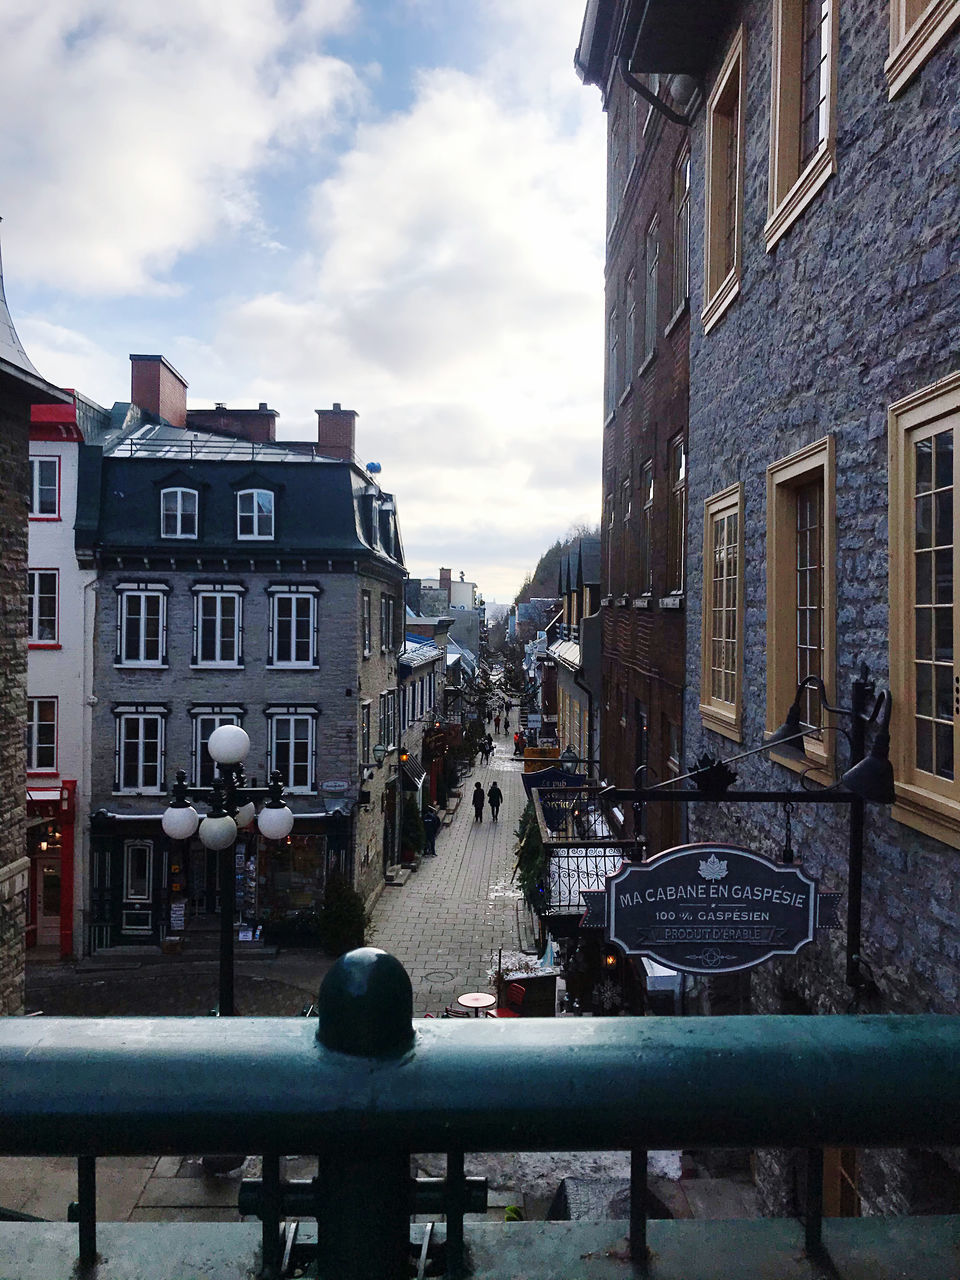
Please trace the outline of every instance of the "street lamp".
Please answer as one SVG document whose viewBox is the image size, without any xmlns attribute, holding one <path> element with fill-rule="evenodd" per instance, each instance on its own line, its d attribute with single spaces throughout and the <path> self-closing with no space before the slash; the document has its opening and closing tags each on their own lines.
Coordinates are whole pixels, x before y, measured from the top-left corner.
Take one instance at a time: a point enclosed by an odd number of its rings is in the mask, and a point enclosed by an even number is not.
<svg viewBox="0 0 960 1280">
<path fill-rule="evenodd" d="M 239 725 L 220 725 L 210 736 L 206 747 L 218 770 L 212 787 L 187 787 L 185 770 L 177 771 L 170 804 L 162 816 L 161 825 L 165 834 L 172 840 L 189 840 L 196 834 L 205 848 L 219 853 L 220 903 L 221 928 L 220 933 L 219 1012 L 221 1016 L 232 1016 L 234 1012 L 233 944 L 235 863 L 232 851 L 239 829 L 250 826 L 256 816 L 260 833 L 267 839 L 282 840 L 291 832 L 294 820 L 293 814 L 283 801 L 282 774 L 274 770 L 269 787 L 259 788 L 247 784 L 242 763 L 250 749 L 250 738 Z M 203 799 L 209 806 L 209 812 L 202 819 L 191 803 L 192 799 Z M 263 799 L 265 803 L 257 816 L 256 803 Z"/>
<path fill-rule="evenodd" d="M 572 745 L 568 745 L 564 751 L 559 755 L 559 765 L 563 772 L 569 776 L 577 773 L 577 767 L 580 762 L 580 758 Z"/>
</svg>

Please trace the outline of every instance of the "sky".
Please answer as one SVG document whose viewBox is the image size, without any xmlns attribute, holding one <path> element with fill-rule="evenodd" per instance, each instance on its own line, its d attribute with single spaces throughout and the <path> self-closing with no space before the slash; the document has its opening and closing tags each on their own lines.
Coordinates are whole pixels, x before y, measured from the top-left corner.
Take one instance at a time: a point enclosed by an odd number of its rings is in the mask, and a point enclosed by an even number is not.
<svg viewBox="0 0 960 1280">
<path fill-rule="evenodd" d="M 163 0 L 5 0 L 0 25 L 0 237 L 7 298 L 21 341 L 42 376 L 105 405 L 129 399 L 129 353 L 163 354 L 188 381 L 188 406 L 254 407 L 263 400 L 279 412 L 278 438 L 316 438 L 316 410 L 337 402 L 356 410 L 359 461 L 381 463 L 380 484 L 395 494 L 408 568 L 413 576 L 435 577 L 441 564 L 466 574 L 490 600 L 510 601 L 544 550 L 573 526 L 599 521 L 602 413 L 604 120 L 596 90 L 583 88 L 572 66 L 586 0 Z"/>
</svg>

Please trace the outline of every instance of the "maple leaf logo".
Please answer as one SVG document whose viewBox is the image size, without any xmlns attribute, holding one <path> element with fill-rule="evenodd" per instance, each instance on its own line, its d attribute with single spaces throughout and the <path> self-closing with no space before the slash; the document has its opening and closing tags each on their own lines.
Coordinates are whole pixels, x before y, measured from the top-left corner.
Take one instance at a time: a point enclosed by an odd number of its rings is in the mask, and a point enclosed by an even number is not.
<svg viewBox="0 0 960 1280">
<path fill-rule="evenodd" d="M 727 874 L 727 862 L 719 860 L 714 853 L 709 859 L 699 862 L 699 874 L 706 880 L 718 880 L 724 878 Z"/>
</svg>

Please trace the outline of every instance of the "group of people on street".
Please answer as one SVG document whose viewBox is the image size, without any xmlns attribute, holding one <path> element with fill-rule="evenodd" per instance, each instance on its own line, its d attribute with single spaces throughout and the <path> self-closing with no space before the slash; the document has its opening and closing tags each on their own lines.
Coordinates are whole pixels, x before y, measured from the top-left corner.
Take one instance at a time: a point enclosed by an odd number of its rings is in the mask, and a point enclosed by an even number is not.
<svg viewBox="0 0 960 1280">
<path fill-rule="evenodd" d="M 497 706 L 496 710 L 487 714 L 487 723 L 493 722 L 494 728 L 494 732 L 499 735 L 502 720 L 503 726 L 503 731 L 505 736 L 509 734 L 510 726 L 510 714 L 513 708 L 512 704 L 509 700 L 504 703 L 502 707 Z"/>
<path fill-rule="evenodd" d="M 484 766 L 488 765 L 490 758 L 494 751 L 494 744 L 492 736 L 488 733 L 485 738 L 481 743 L 479 748 Z"/>
<path fill-rule="evenodd" d="M 523 757 L 527 744 L 525 733 L 521 730 L 514 734 L 514 755 Z"/>
<path fill-rule="evenodd" d="M 496 822 L 503 799 L 503 793 L 495 780 L 484 794 L 482 782 L 476 781 L 472 801 L 475 813 L 475 822 L 482 823 L 485 803 L 489 804 L 493 821 Z"/>
</svg>

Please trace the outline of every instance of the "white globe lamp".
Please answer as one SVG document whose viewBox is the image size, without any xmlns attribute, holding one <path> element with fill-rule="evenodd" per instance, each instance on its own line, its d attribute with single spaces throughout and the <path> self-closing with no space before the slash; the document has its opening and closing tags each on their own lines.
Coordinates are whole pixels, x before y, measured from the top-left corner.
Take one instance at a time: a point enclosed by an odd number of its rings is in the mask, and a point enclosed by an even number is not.
<svg viewBox="0 0 960 1280">
<path fill-rule="evenodd" d="M 286 805 L 280 804 L 267 804 L 260 812 L 258 819 L 259 830 L 265 838 L 273 840 L 283 840 L 290 834 L 294 824 L 294 815 Z"/>
<path fill-rule="evenodd" d="M 226 814 L 214 816 L 206 816 L 199 825 L 199 837 L 204 846 L 211 850 L 221 850 L 227 848 L 236 840 L 237 832 L 237 825 L 233 818 Z"/>
<path fill-rule="evenodd" d="M 174 805 L 168 807 L 163 813 L 161 823 L 164 832 L 171 840 L 187 840 L 192 838 L 198 829 L 200 818 L 196 810 L 189 804 Z"/>
<path fill-rule="evenodd" d="M 235 820 L 236 824 L 239 829 L 245 829 L 251 826 L 256 817 L 256 807 L 253 801 L 249 801 L 241 806 L 235 816 Z"/>
<path fill-rule="evenodd" d="M 212 732 L 207 744 L 208 753 L 217 764 L 237 764 L 245 758 L 250 748 L 250 739 L 246 732 L 238 725 L 224 725 L 220 726 Z"/>
</svg>

